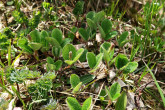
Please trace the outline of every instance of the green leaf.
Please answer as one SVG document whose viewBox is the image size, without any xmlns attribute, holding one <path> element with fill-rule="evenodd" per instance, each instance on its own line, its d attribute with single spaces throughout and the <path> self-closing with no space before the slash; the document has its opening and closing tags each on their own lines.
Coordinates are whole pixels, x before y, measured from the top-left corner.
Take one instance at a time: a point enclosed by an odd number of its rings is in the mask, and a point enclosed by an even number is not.
<svg viewBox="0 0 165 110">
<path fill-rule="evenodd" d="M 44 47 L 49 47 L 49 45 L 47 44 L 49 44 L 45 38 L 50 36 L 49 35 L 47 32 L 48 31 L 41 31 L 41 36 L 40 34 L 41 38 L 41 42 Z"/>
<path fill-rule="evenodd" d="M 79 59 L 81 63 L 82 62 L 86 61 L 86 55 L 88 51 L 86 48 Z"/>
<path fill-rule="evenodd" d="M 94 19 L 95 24 L 99 23 L 103 18 L 104 20 L 105 12 L 103 11 L 99 11 L 101 12 L 96 13 Z"/>
<path fill-rule="evenodd" d="M 74 98 L 70 97 L 68 97 L 66 101 L 68 106 L 70 110 L 81 110 L 81 106 L 78 101 Z"/>
<path fill-rule="evenodd" d="M 117 83 L 112 84 L 111 88 L 110 89 L 110 96 L 109 96 L 112 101 L 116 100 L 120 95 L 121 88 L 120 84 L 116 82 Z"/>
<path fill-rule="evenodd" d="M 111 43 L 107 42 L 104 42 L 100 47 L 100 52 L 103 53 L 105 51 L 103 49 L 107 50 L 108 52 L 110 47 L 111 47 Z"/>
<path fill-rule="evenodd" d="M 46 58 L 47 62 L 47 63 L 52 64 L 54 64 L 54 60 L 50 57 L 48 57 Z"/>
<path fill-rule="evenodd" d="M 72 87 L 73 88 L 74 88 L 80 83 L 80 79 L 78 75 L 74 74 L 73 73 L 70 77 L 70 83 Z"/>
<path fill-rule="evenodd" d="M 17 42 L 17 45 L 20 47 L 26 45 L 28 45 L 28 41 L 25 37 L 21 39 L 20 38 Z"/>
<path fill-rule="evenodd" d="M 85 100 L 82 106 L 82 109 L 80 110 L 90 110 L 92 103 L 92 97 L 89 97 L 89 98 Z"/>
<path fill-rule="evenodd" d="M 68 64 L 69 65 L 71 65 L 75 62 L 72 60 L 65 60 L 64 62 Z"/>
<path fill-rule="evenodd" d="M 35 42 L 40 43 L 41 41 L 40 32 L 37 30 L 33 30 L 35 31 L 31 31 L 30 34 L 32 41 Z"/>
<path fill-rule="evenodd" d="M 103 53 L 101 53 L 97 55 L 96 58 L 96 64 L 92 70 L 88 72 L 90 72 L 91 73 L 95 71 L 99 68 L 99 65 L 102 59 L 103 55 Z"/>
<path fill-rule="evenodd" d="M 95 75 L 87 74 L 88 75 L 84 75 L 80 77 L 80 82 L 81 80 L 82 84 L 86 84 L 92 81 L 95 77 Z"/>
<path fill-rule="evenodd" d="M 73 8 L 73 13 L 76 17 L 77 16 L 83 13 L 84 3 L 84 1 L 78 1 L 76 4 L 74 10 Z"/>
<path fill-rule="evenodd" d="M 62 47 L 66 46 L 65 45 L 70 43 L 71 41 L 71 39 L 70 38 L 66 38 L 62 41 L 61 46 Z"/>
<path fill-rule="evenodd" d="M 61 47 L 60 44 L 55 38 L 51 37 L 47 37 L 45 38 L 52 46 Z"/>
<path fill-rule="evenodd" d="M 80 36 L 86 41 L 88 41 L 89 37 L 89 33 L 87 33 L 87 32 L 84 28 L 80 28 L 78 32 L 79 32 Z"/>
<path fill-rule="evenodd" d="M 93 22 L 95 21 L 90 20 L 92 19 L 87 18 L 87 23 L 89 27 L 93 30 L 93 29 L 96 30 L 97 30 L 97 27 L 95 23 Z"/>
<path fill-rule="evenodd" d="M 65 60 L 65 63 L 69 64 L 70 65 L 71 65 L 77 61 L 80 57 L 84 51 L 83 47 L 82 49 L 81 47 L 76 53 L 76 55 L 74 59 L 72 60 Z"/>
<path fill-rule="evenodd" d="M 7 1 L 7 5 L 13 5 L 14 1 Z"/>
<path fill-rule="evenodd" d="M 61 48 L 57 47 L 53 46 L 55 47 L 52 47 L 52 53 L 55 57 L 59 57 L 61 52 Z"/>
<path fill-rule="evenodd" d="M 103 53 L 101 53 L 97 55 L 96 58 L 96 64 L 94 68 L 98 67 L 98 66 L 100 63 L 102 59 L 103 55 Z"/>
<path fill-rule="evenodd" d="M 88 52 L 87 55 L 87 61 L 90 68 L 94 68 L 94 67 L 96 64 L 96 57 L 94 53 L 92 52 Z"/>
<path fill-rule="evenodd" d="M 109 33 L 105 36 L 104 40 L 108 40 L 114 37 L 118 34 L 116 31 L 113 31 Z"/>
<path fill-rule="evenodd" d="M 83 47 L 82 49 L 81 47 L 76 53 L 76 55 L 74 59 L 72 60 L 75 62 L 78 60 L 84 51 Z"/>
<path fill-rule="evenodd" d="M 105 60 L 108 65 L 109 63 L 110 59 L 111 60 L 110 56 L 110 52 L 109 54 L 108 51 L 103 48 L 103 59 Z"/>
<path fill-rule="evenodd" d="M 72 44 L 68 44 L 64 46 L 62 51 L 62 55 L 64 60 L 73 60 L 75 58 L 76 54 L 76 49 Z M 70 57 L 71 57 L 71 58 L 70 59 Z"/>
<path fill-rule="evenodd" d="M 120 47 L 125 46 L 123 45 L 127 42 L 126 39 L 127 38 L 129 34 L 128 31 L 124 31 L 126 32 L 123 32 L 120 36 L 118 40 L 118 43 Z"/>
<path fill-rule="evenodd" d="M 108 42 L 104 42 L 100 47 L 100 52 L 103 53 L 103 57 L 106 62 L 108 63 L 113 57 L 113 50 L 110 50 L 111 44 Z"/>
<path fill-rule="evenodd" d="M 86 18 L 87 19 L 88 18 L 92 20 L 93 20 L 93 19 L 95 16 L 95 12 L 93 11 L 91 11 L 87 13 Z"/>
<path fill-rule="evenodd" d="M 129 62 L 125 68 L 124 68 L 123 72 L 124 74 L 131 73 L 137 69 L 138 65 L 138 63 L 136 62 Z"/>
<path fill-rule="evenodd" d="M 126 110 L 127 100 L 127 96 L 126 92 L 122 92 L 121 96 L 119 97 L 115 105 L 115 110 Z"/>
<path fill-rule="evenodd" d="M 49 62 L 46 66 L 46 68 L 49 72 L 51 70 L 55 70 L 56 68 L 57 67 L 53 64 L 49 64 Z"/>
<path fill-rule="evenodd" d="M 29 42 L 29 45 L 34 51 L 39 50 L 42 46 L 42 44 L 40 43 L 31 42 L 30 44 Z"/>
<path fill-rule="evenodd" d="M 131 52 L 130 61 L 132 61 L 134 57 L 138 50 L 139 50 L 140 47 L 139 44 L 135 50 L 133 45 Z"/>
<path fill-rule="evenodd" d="M 119 69 L 127 65 L 128 61 L 129 63 L 127 56 L 123 54 L 119 54 L 116 58 L 115 65 L 117 68 L 118 69 Z"/>
<path fill-rule="evenodd" d="M 56 29 L 53 29 L 51 36 L 56 39 L 59 44 L 63 43 L 62 42 L 62 35 L 63 37 L 61 30 L 58 29 L 58 28 L 54 28 Z"/>
<path fill-rule="evenodd" d="M 112 27 L 112 23 L 109 19 L 105 19 L 101 22 L 101 26 L 105 33 L 106 34 L 107 34 L 111 31 Z"/>
<path fill-rule="evenodd" d="M 113 58 L 114 54 L 114 48 L 109 52 L 109 56 L 110 60 Z"/>
<path fill-rule="evenodd" d="M 106 35 L 103 29 L 99 24 L 98 26 L 99 30 L 101 34 L 101 37 L 104 39 Z"/>
<path fill-rule="evenodd" d="M 43 52 L 43 53 L 47 51 L 49 51 L 50 47 L 41 47 L 41 52 Z"/>
<path fill-rule="evenodd" d="M 54 64 L 56 66 L 55 70 L 57 71 L 61 68 L 62 64 L 62 61 L 61 60 L 57 60 Z"/>
<path fill-rule="evenodd" d="M 33 53 L 33 50 L 28 46 L 26 45 L 20 48 L 24 50 L 22 51 L 24 51 L 31 54 Z"/>
<path fill-rule="evenodd" d="M 17 41 L 17 45 L 22 49 L 24 49 L 22 50 L 31 54 L 33 53 L 33 50 L 28 46 L 28 42 L 26 38 L 21 38 L 23 39 L 20 39 Z"/>
<path fill-rule="evenodd" d="M 72 93 L 74 93 L 78 92 L 82 84 L 82 82 L 81 82 L 73 89 Z"/>
<path fill-rule="evenodd" d="M 49 35 L 47 31 L 43 30 L 42 32 L 41 30 L 41 37 L 44 38 L 49 37 Z M 42 40 L 42 39 L 41 38 L 41 40 Z"/>
</svg>

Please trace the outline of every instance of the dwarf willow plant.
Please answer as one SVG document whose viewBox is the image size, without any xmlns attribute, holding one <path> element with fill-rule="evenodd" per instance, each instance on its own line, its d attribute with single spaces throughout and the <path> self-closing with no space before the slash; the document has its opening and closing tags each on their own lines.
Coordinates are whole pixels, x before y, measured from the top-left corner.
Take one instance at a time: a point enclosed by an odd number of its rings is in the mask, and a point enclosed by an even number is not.
<svg viewBox="0 0 165 110">
<path fill-rule="evenodd" d="M 83 39 L 84 41 L 88 41 L 90 37 L 90 28 L 89 27 L 86 29 L 82 28 L 81 27 L 78 31 L 80 35 Z"/>
<path fill-rule="evenodd" d="M 121 94 L 120 95 L 121 89 L 121 88 L 120 84 L 116 82 L 117 83 L 112 84 L 110 88 L 110 90 L 106 85 L 105 89 L 107 93 L 110 100 L 113 101 L 117 99 Z"/>
<path fill-rule="evenodd" d="M 127 38 L 129 34 L 128 31 L 124 31 L 126 32 L 123 32 L 117 40 L 118 44 L 120 48 L 124 46 L 129 40 L 125 39 Z"/>
<path fill-rule="evenodd" d="M 33 30 L 35 31 L 30 32 L 30 36 L 31 38 L 28 42 L 28 39 L 24 37 L 24 38 L 18 40 L 17 45 L 26 52 L 31 54 L 35 51 L 42 50 L 40 51 L 45 52 L 49 50 L 50 46 L 48 43 L 47 39 L 46 41 L 46 37 L 47 37 L 49 36 L 47 32 L 45 31 L 40 32 L 37 30 Z"/>
<path fill-rule="evenodd" d="M 121 93 L 121 87 L 119 83 L 116 82 L 112 84 L 110 88 L 110 90 L 107 86 L 105 87 L 106 93 L 107 93 L 110 100 L 110 102 L 112 102 L 116 100 L 118 101 L 115 103 L 115 110 L 125 110 L 126 108 L 127 100 L 127 96 L 125 91 L 124 90 L 121 94 L 120 91 Z"/>
<path fill-rule="evenodd" d="M 71 65 L 77 61 L 83 53 L 84 51 L 85 50 L 83 48 L 78 49 L 80 50 L 76 50 L 76 48 L 71 44 L 67 44 L 67 46 L 66 44 L 62 50 L 62 55 L 65 62 L 66 63 L 69 65 Z"/>
<path fill-rule="evenodd" d="M 24 37 L 24 38 L 19 39 L 17 43 L 18 47 L 22 49 L 25 53 L 33 54 L 33 51 L 28 44 L 28 39 Z"/>
<path fill-rule="evenodd" d="M 103 53 L 103 59 L 105 62 L 107 66 L 108 67 L 109 67 L 111 59 L 113 58 L 114 54 L 114 49 L 110 43 L 108 42 L 104 42 L 100 47 L 100 52 Z"/>
<path fill-rule="evenodd" d="M 126 110 L 127 100 L 127 95 L 125 91 L 123 91 L 120 96 L 117 100 L 116 104 L 115 105 L 115 110 Z"/>
<path fill-rule="evenodd" d="M 82 108 L 81 106 L 77 100 L 78 99 L 76 99 L 72 97 L 68 97 L 66 100 L 66 102 L 70 110 L 90 110 L 92 103 L 92 98 L 90 97 L 84 101 L 83 106 L 82 104 Z"/>
<path fill-rule="evenodd" d="M 61 54 L 62 49 L 59 47 L 53 46 L 52 48 L 52 52 L 53 56 L 56 56 L 54 57 L 59 58 Z"/>
<path fill-rule="evenodd" d="M 98 54 L 97 56 L 92 52 L 88 52 L 87 55 L 87 60 L 88 64 L 91 69 L 89 72 L 91 73 L 95 71 L 99 68 L 99 65 L 102 60 L 103 56 L 103 53 Z"/>
<path fill-rule="evenodd" d="M 98 27 L 101 34 L 101 36 L 104 40 L 108 40 L 114 37 L 118 34 L 116 31 L 111 31 L 112 29 L 112 22 L 108 19 L 104 19 L 101 23 L 101 27 L 98 23 Z"/>
<path fill-rule="evenodd" d="M 51 37 L 46 37 L 46 40 L 53 46 L 63 48 L 66 44 L 70 43 L 71 40 L 68 38 L 63 39 L 63 36 L 62 31 L 56 28 L 54 29 L 53 30 L 51 34 Z"/>
<path fill-rule="evenodd" d="M 138 63 L 136 62 L 130 62 L 126 55 L 122 54 L 120 54 L 116 57 L 115 64 L 116 68 L 121 71 L 122 71 L 123 74 L 126 74 L 134 72 L 137 68 L 138 67 Z"/>
<path fill-rule="evenodd" d="M 72 90 L 73 88 L 72 93 L 74 93 L 78 92 L 82 84 L 82 82 L 80 82 L 80 79 L 78 75 L 74 74 L 73 73 L 70 77 L 70 82 Z"/>
<path fill-rule="evenodd" d="M 39 50 L 44 53 L 45 52 L 46 52 L 50 49 L 50 45 L 54 46 L 52 48 L 52 54 L 57 57 L 61 56 L 60 55 L 61 48 L 63 47 L 71 41 L 69 38 L 65 38 L 65 39 L 62 38 L 62 34 L 61 30 L 57 29 L 54 29 L 51 34 L 51 37 L 49 37 L 49 35 L 47 31 L 43 31 L 39 32 L 40 31 L 36 30 L 30 32 L 30 37 L 31 37 L 28 41 L 28 39 L 24 37 L 18 40 L 18 41 L 17 45 L 22 49 L 24 50 L 22 51 L 32 54 L 34 52 Z"/>
<path fill-rule="evenodd" d="M 83 40 L 88 41 L 90 39 L 94 39 L 96 34 L 97 28 L 97 24 L 101 23 L 99 22 L 103 20 L 105 15 L 104 11 L 99 11 L 101 12 L 96 13 L 93 11 L 89 12 L 88 12 L 86 16 L 86 20 L 88 25 L 87 29 L 82 28 L 81 27 L 78 31 L 80 35 L 83 39 Z"/>
<path fill-rule="evenodd" d="M 62 64 L 62 61 L 61 60 L 57 60 L 55 63 L 54 61 L 51 57 L 47 57 L 47 66 L 46 64 L 47 71 L 55 71 L 53 70 L 57 71 L 61 68 Z"/>
</svg>

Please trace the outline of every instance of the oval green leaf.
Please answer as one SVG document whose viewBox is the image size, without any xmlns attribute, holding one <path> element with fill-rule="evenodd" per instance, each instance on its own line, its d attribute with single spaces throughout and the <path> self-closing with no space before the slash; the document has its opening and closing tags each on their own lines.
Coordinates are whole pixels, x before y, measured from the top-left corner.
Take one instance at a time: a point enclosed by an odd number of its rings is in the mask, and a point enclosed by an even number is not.
<svg viewBox="0 0 165 110">
<path fill-rule="evenodd" d="M 127 100 L 127 96 L 126 92 L 122 92 L 121 96 L 119 97 L 115 105 L 115 110 L 126 110 Z"/>
<path fill-rule="evenodd" d="M 95 23 L 93 22 L 95 21 L 90 20 L 92 19 L 87 18 L 87 23 L 89 27 L 93 30 L 93 29 L 96 30 L 97 30 L 97 27 Z"/>
<path fill-rule="evenodd" d="M 89 37 L 89 35 L 85 29 L 84 28 L 80 28 L 78 32 L 79 32 L 80 36 L 86 41 L 88 41 Z"/>
<path fill-rule="evenodd" d="M 112 23 L 109 19 L 105 19 L 101 22 L 101 26 L 105 33 L 107 34 L 111 31 L 112 27 Z"/>
<path fill-rule="evenodd" d="M 82 84 L 86 84 L 92 81 L 95 77 L 95 75 L 87 74 L 88 75 L 84 75 L 80 77 L 80 82 L 81 80 Z"/>
<path fill-rule="evenodd" d="M 54 64 L 56 66 L 55 70 L 57 71 L 61 68 L 62 64 L 62 61 L 61 60 L 57 60 Z"/>
<path fill-rule="evenodd" d="M 59 28 L 54 28 L 56 29 L 53 29 L 51 36 L 57 40 L 60 45 L 62 42 L 62 34 L 61 30 L 57 29 Z"/>
<path fill-rule="evenodd" d="M 85 100 L 82 106 L 82 109 L 80 110 L 90 110 L 92 103 L 92 97 L 89 97 L 89 98 Z"/>
<path fill-rule="evenodd" d="M 76 48 L 71 44 L 67 44 L 67 46 L 66 44 L 62 50 L 62 55 L 64 60 L 73 60 L 75 58 L 76 54 Z M 71 57 L 71 58 L 70 59 L 70 57 Z"/>
<path fill-rule="evenodd" d="M 138 63 L 136 62 L 129 62 L 127 66 L 124 68 L 123 73 L 125 74 L 134 72 L 137 68 L 138 67 Z"/>
<path fill-rule="evenodd" d="M 122 68 L 122 67 L 126 66 L 129 61 L 126 55 L 122 54 L 119 54 L 116 58 L 115 65 L 117 68 L 118 69 Z"/>
<path fill-rule="evenodd" d="M 128 31 L 126 31 L 122 33 L 119 38 L 118 41 L 119 46 L 122 47 L 125 43 L 123 42 L 126 42 L 126 38 L 127 38 L 129 34 Z"/>
<path fill-rule="evenodd" d="M 74 93 L 74 94 L 79 91 L 80 88 L 82 84 L 82 82 L 81 82 L 73 89 L 72 93 Z"/>
<path fill-rule="evenodd" d="M 112 84 L 112 86 L 110 88 L 110 99 L 113 101 L 117 99 L 120 95 L 121 88 L 120 84 L 116 82 L 117 83 Z"/>
<path fill-rule="evenodd" d="M 118 34 L 117 31 L 113 31 L 111 32 L 105 35 L 107 36 L 103 39 L 105 40 L 108 40 L 114 37 Z"/>
<path fill-rule="evenodd" d="M 70 83 L 72 87 L 73 88 L 74 88 L 80 83 L 80 79 L 78 75 L 74 74 L 73 73 L 70 77 Z"/>
<path fill-rule="evenodd" d="M 35 42 L 40 43 L 41 40 L 40 33 L 38 30 L 33 30 L 35 31 L 31 31 L 30 34 L 32 41 Z"/>
<path fill-rule="evenodd" d="M 40 43 L 31 42 L 30 44 L 29 42 L 29 45 L 34 51 L 39 50 L 42 46 L 42 44 Z"/>
<path fill-rule="evenodd" d="M 94 68 L 94 67 L 96 64 L 96 57 L 94 53 L 92 52 L 87 52 L 87 61 L 90 68 Z"/>
<path fill-rule="evenodd" d="M 70 110 L 81 110 L 81 106 L 78 101 L 74 98 L 72 97 L 68 97 L 66 100 L 68 106 Z"/>
</svg>

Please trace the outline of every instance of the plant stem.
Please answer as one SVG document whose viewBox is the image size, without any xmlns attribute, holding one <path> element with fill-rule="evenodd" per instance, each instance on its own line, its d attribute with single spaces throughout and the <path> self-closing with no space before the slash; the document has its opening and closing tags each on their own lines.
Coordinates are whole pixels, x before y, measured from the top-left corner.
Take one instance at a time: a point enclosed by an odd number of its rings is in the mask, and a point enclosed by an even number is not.
<svg viewBox="0 0 165 110">
<path fill-rule="evenodd" d="M 19 94 L 20 92 L 20 91 L 18 83 L 16 82 L 17 90 Z"/>
<path fill-rule="evenodd" d="M 91 85 L 99 79 L 95 79 L 95 80 L 91 82 L 83 88 L 80 92 L 84 91 L 85 89 Z"/>
</svg>

